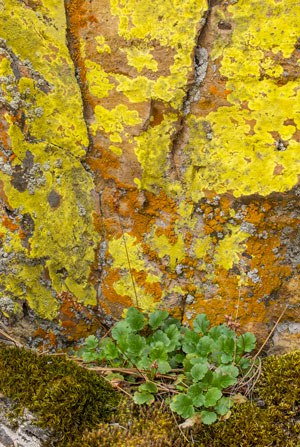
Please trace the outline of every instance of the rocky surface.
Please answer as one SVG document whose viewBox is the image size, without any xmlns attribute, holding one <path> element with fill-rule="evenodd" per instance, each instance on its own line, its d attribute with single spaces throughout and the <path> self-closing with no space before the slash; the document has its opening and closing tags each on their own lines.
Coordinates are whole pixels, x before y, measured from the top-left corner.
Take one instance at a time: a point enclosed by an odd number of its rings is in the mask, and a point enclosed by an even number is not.
<svg viewBox="0 0 300 447">
<path fill-rule="evenodd" d="M 50 438 L 50 432 L 44 429 L 37 427 L 34 423 L 35 418 L 31 413 L 25 410 L 22 418 L 12 418 L 11 413 L 12 409 L 12 405 L 11 401 L 0 394 L 0 447 L 41 447 L 43 443 Z"/>
<path fill-rule="evenodd" d="M 159 302 L 189 322 L 198 312 L 205 312 L 215 322 L 223 321 L 225 314 L 237 317 L 242 326 L 264 339 L 280 315 L 282 325 L 275 334 L 274 342 L 284 339 L 299 347 L 299 267 L 300 263 L 299 206 L 299 67 L 300 5 L 288 0 L 192 0 L 168 2 L 141 0 L 90 0 L 24 0 L 0 0 L 0 233 L 1 319 L 7 330 L 17 333 L 21 324 L 27 327 L 25 339 L 51 349 L 82 337 L 119 316 L 123 308 L 133 304 L 148 311 Z"/>
</svg>

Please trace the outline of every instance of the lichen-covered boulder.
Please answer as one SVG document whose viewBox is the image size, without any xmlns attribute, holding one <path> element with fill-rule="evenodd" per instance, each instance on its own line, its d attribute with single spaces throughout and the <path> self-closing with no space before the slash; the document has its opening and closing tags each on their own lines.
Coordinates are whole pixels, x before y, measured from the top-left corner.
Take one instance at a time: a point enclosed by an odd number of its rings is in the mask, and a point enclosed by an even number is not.
<svg viewBox="0 0 300 447">
<path fill-rule="evenodd" d="M 226 313 L 263 339 L 281 314 L 281 323 L 274 339 L 283 347 L 292 339 L 294 348 L 300 345 L 299 314 L 299 267 L 300 263 L 299 202 L 300 189 L 298 185 L 300 134 L 299 103 L 300 5 L 286 0 L 230 0 L 226 2 L 199 0 L 177 0 L 173 2 L 140 0 L 77 0 L 33 1 L 1 0 L 0 5 L 0 145 L 1 224 L 0 272 L 1 282 L 0 312 L 5 323 L 17 321 L 15 332 L 23 323 L 27 334 L 54 346 L 64 341 L 77 339 L 107 323 L 107 315 L 119 316 L 123 308 L 133 304 L 147 311 L 160 304 L 189 322 L 198 312 L 205 312 L 215 322 L 223 321 Z"/>
</svg>

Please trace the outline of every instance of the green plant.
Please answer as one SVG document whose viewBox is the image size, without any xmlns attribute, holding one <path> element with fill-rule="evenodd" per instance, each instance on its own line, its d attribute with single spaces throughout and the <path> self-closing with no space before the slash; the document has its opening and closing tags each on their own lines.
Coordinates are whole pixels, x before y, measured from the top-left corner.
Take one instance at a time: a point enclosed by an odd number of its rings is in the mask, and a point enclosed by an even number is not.
<svg viewBox="0 0 300 447">
<path fill-rule="evenodd" d="M 121 373 L 108 378 L 126 379 L 126 367 L 132 384 L 132 374 L 137 377 L 132 386 L 134 390 L 133 399 L 136 404 L 153 403 L 156 394 L 167 394 L 171 410 L 186 419 L 194 417 L 209 425 L 229 414 L 233 401 L 226 391 L 230 387 L 237 384 L 239 379 L 250 367 L 249 353 L 255 348 L 256 338 L 251 332 L 238 336 L 234 330 L 224 324 L 212 327 L 205 314 L 200 314 L 195 318 L 192 329 L 181 325 L 180 321 L 170 316 L 167 311 L 158 310 L 148 315 L 142 313 L 134 307 L 127 309 L 126 317 L 114 326 L 110 336 L 99 340 L 94 336 L 88 336 L 80 352 L 83 361 L 104 364 Z"/>
</svg>

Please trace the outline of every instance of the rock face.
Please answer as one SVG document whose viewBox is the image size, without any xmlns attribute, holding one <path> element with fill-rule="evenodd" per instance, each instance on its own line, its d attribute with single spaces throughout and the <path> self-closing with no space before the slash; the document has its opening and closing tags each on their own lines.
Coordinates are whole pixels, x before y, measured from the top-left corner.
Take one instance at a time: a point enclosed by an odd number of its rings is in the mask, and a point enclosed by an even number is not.
<svg viewBox="0 0 300 447">
<path fill-rule="evenodd" d="M 11 400 L 0 395 L 0 447 L 41 447 L 45 442 L 50 440 L 51 434 L 50 430 L 43 429 L 37 426 L 35 418 L 29 411 L 25 410 L 22 418 L 16 419 L 18 418 L 11 419 L 13 405 Z"/>
<path fill-rule="evenodd" d="M 224 320 L 225 313 L 238 318 L 243 327 L 264 338 L 285 308 L 277 338 L 290 336 L 299 347 L 299 290 L 300 234 L 299 230 L 300 118 L 299 113 L 300 5 L 289 0 L 231 0 L 225 2 L 200 0 L 152 0 L 64 0 L 0 0 L 0 127 L 1 237 L 0 262 L 1 287 L 0 310 L 4 324 L 27 325 L 27 334 L 54 346 L 62 339 L 77 339 L 96 329 L 107 315 L 119 316 L 123 308 L 133 304 L 148 311 L 160 303 L 188 321 L 203 311 L 216 323 Z"/>
</svg>

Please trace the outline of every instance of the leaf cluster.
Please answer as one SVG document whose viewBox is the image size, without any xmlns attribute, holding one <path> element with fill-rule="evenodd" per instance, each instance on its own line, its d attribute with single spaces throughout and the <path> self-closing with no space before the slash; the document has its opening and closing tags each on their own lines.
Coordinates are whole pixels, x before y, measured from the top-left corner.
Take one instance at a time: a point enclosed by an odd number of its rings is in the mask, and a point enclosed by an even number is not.
<svg viewBox="0 0 300 447">
<path fill-rule="evenodd" d="M 99 340 L 94 336 L 89 336 L 80 352 L 84 362 L 96 362 L 119 368 L 134 368 L 143 380 L 141 384 L 135 383 L 135 390 L 132 398 L 136 404 L 153 403 L 156 394 L 167 391 L 171 410 L 186 419 L 200 415 L 201 421 L 205 424 L 209 425 L 229 414 L 233 402 L 231 398 L 225 395 L 226 389 L 236 384 L 240 378 L 250 367 L 249 353 L 255 348 L 256 340 L 254 335 L 250 332 L 239 335 L 224 324 L 211 327 L 210 323 L 205 314 L 201 314 L 196 317 L 191 328 L 183 326 L 180 321 L 170 316 L 166 310 L 158 310 L 148 315 L 141 312 L 137 308 L 132 307 L 127 310 L 126 317 L 114 326 L 111 332 L 111 336 Z M 121 380 L 124 376 L 117 375 Z"/>
</svg>

